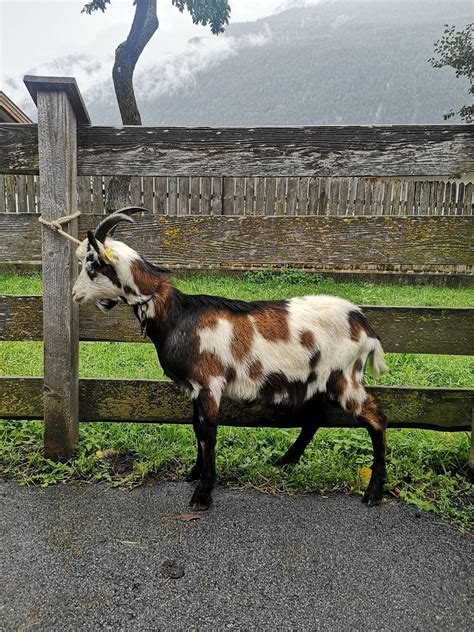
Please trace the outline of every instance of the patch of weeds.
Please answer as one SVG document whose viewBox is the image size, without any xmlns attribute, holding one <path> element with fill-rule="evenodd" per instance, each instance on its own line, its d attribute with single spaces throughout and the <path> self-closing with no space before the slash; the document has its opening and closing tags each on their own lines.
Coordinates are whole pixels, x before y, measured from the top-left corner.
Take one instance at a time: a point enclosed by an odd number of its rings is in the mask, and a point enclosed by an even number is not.
<svg viewBox="0 0 474 632">
<path fill-rule="evenodd" d="M 141 484 L 152 484 L 157 480 L 182 480 L 195 460 L 195 441 L 192 428 L 180 425 L 81 423 L 81 437 L 75 458 L 61 464 L 44 458 L 41 447 L 42 431 L 40 422 L 7 422 L 3 425 L 0 455 L 4 473 L 23 484 L 48 485 L 68 481 L 105 482 L 111 485 L 129 488 Z M 283 469 L 273 466 L 275 459 L 282 455 L 297 436 L 298 431 L 294 429 L 279 430 L 263 428 L 248 429 L 220 427 L 218 438 L 217 461 L 218 483 L 240 489 L 252 489 L 271 494 L 309 492 L 327 494 L 336 492 L 362 494 L 370 476 L 372 457 L 371 441 L 363 429 L 320 429 L 298 465 Z M 388 433 L 388 494 L 443 517 L 462 530 L 469 529 L 473 519 L 472 479 L 468 463 L 469 433 L 448 433 L 409 429 L 390 429 Z"/>
</svg>

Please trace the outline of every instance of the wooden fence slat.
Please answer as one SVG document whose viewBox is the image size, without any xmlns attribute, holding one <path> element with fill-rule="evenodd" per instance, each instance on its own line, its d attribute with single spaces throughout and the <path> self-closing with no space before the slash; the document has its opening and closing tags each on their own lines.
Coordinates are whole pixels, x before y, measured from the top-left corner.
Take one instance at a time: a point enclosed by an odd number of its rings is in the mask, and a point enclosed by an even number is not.
<svg viewBox="0 0 474 632">
<path fill-rule="evenodd" d="M 386 352 L 464 355 L 474 355 L 474 308 L 442 308 L 362 306 L 365 314 L 381 338 Z M 20 296 L 0 295 L 0 341 L 42 340 L 42 296 Z M 138 342 L 142 341 L 137 320 L 128 306 L 118 306 L 105 316 L 93 305 L 83 305 L 80 311 L 80 340 Z"/>
<path fill-rule="evenodd" d="M 474 210 L 473 206 L 474 204 L 474 184 L 470 182 L 466 184 L 464 194 L 464 202 L 463 213 L 467 215 L 472 215 Z"/>
<path fill-rule="evenodd" d="M 96 176 L 92 178 L 92 213 L 97 214 L 104 214 L 104 204 L 102 184 L 102 176 Z"/>
<path fill-rule="evenodd" d="M 264 213 L 266 190 L 266 179 L 262 177 L 258 177 L 254 179 L 255 183 L 255 202 L 254 200 L 255 213 L 259 215 L 263 215 Z"/>
<path fill-rule="evenodd" d="M 286 214 L 292 216 L 297 215 L 297 206 L 298 184 L 298 177 L 288 177 L 287 182 L 287 201 Z"/>
<path fill-rule="evenodd" d="M 177 214 L 178 200 L 178 178 L 169 176 L 167 180 L 168 182 L 168 216 L 174 216 Z"/>
<path fill-rule="evenodd" d="M 26 181 L 26 175 L 16 175 L 16 186 L 17 208 L 17 212 L 21 213 L 28 212 L 27 200 Z"/>
<path fill-rule="evenodd" d="M 6 197 L 6 209 L 7 213 L 16 213 L 17 209 L 15 191 L 15 184 L 16 176 L 11 178 L 7 178 L 6 183 L 6 187 L 5 191 Z"/>
<path fill-rule="evenodd" d="M 155 213 L 154 204 L 154 196 L 153 187 L 154 183 L 153 181 L 153 177 L 143 177 L 143 207 Z"/>
<path fill-rule="evenodd" d="M 5 213 L 7 209 L 6 200 L 6 178 L 10 177 L 12 176 L 7 176 L 3 174 L 0 174 L 0 213 Z"/>
<path fill-rule="evenodd" d="M 269 177 L 265 179 L 265 203 L 264 214 L 272 216 L 275 214 L 276 186 L 276 178 Z"/>
<path fill-rule="evenodd" d="M 191 215 L 199 215 L 201 211 L 200 204 L 200 178 L 196 177 L 190 179 L 191 184 L 190 187 L 190 211 Z"/>
<path fill-rule="evenodd" d="M 222 215 L 223 210 L 222 207 L 222 178 L 218 177 L 213 177 L 211 180 L 211 213 L 214 215 Z"/>
<path fill-rule="evenodd" d="M 192 407 L 190 399 L 172 383 L 167 381 L 109 379 L 81 379 L 79 383 L 80 421 L 85 422 L 103 421 L 153 423 L 192 423 Z M 390 427 L 412 427 L 454 431 L 470 430 L 471 424 L 473 390 L 459 389 L 391 387 L 369 387 L 368 391 L 374 396 L 387 416 Z M 17 419 L 42 419 L 43 380 L 39 378 L 20 378 L 0 377 L 0 418 Z M 244 404 L 224 399 L 219 419 L 220 425 L 282 428 L 299 426 L 301 422 L 289 411 Z M 325 427 L 353 427 L 357 425 L 352 416 L 330 406 Z"/>
<path fill-rule="evenodd" d="M 189 215 L 189 178 L 185 176 L 179 176 L 179 193 L 177 209 L 177 215 Z"/>
<path fill-rule="evenodd" d="M 167 177 L 154 177 L 155 197 L 155 213 L 161 215 L 167 214 L 168 205 L 167 204 Z"/>
<path fill-rule="evenodd" d="M 229 177 L 224 177 L 223 182 L 223 215 L 233 215 L 234 211 L 234 182 L 233 178 Z"/>
<path fill-rule="evenodd" d="M 89 214 L 93 212 L 92 207 L 91 184 L 91 180 L 90 176 L 77 176 L 77 186 L 78 208 L 80 212 L 85 214 Z"/>
<path fill-rule="evenodd" d="M 245 214 L 248 215 L 263 214 L 263 208 L 256 208 L 255 203 L 255 198 L 256 178 L 250 176 L 245 179 L 246 180 L 245 189 Z"/>
<path fill-rule="evenodd" d="M 275 180 L 275 215 L 280 216 L 285 214 L 286 206 L 286 178 L 281 177 L 277 177 Z"/>
<path fill-rule="evenodd" d="M 234 178 L 234 214 L 239 215 L 244 215 L 245 211 L 245 178 Z"/>
<path fill-rule="evenodd" d="M 130 185 L 130 204 L 136 206 L 142 206 L 142 185 L 141 180 L 142 180 L 140 176 L 135 176 L 131 178 Z"/>
<path fill-rule="evenodd" d="M 211 215 L 211 206 L 212 186 L 212 182 L 210 177 L 201 177 L 201 211 L 202 215 Z"/>
<path fill-rule="evenodd" d="M 357 188 L 355 202 L 355 215 L 362 215 L 364 212 L 365 185 L 365 181 L 363 178 L 359 178 L 357 182 Z"/>
<path fill-rule="evenodd" d="M 457 192 L 458 190 L 457 183 L 453 181 L 451 184 L 450 203 L 450 214 L 452 215 L 456 215 L 457 211 Z"/>
</svg>

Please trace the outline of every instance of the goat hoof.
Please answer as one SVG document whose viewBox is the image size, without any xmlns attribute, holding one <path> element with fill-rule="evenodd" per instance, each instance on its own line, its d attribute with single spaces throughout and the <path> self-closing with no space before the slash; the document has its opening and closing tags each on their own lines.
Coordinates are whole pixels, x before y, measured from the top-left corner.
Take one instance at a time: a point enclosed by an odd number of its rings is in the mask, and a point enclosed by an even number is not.
<svg viewBox="0 0 474 632">
<path fill-rule="evenodd" d="M 285 455 L 275 460 L 273 463 L 274 466 L 283 468 L 285 467 L 292 466 L 297 464 L 299 459 L 292 458 Z"/>
<path fill-rule="evenodd" d="M 211 494 L 204 492 L 198 488 L 197 488 L 194 493 L 191 499 L 190 503 L 190 507 L 195 511 L 204 511 L 208 510 L 212 502 Z"/>
<path fill-rule="evenodd" d="M 378 497 L 373 496 L 366 493 L 365 493 L 362 499 L 363 504 L 364 502 L 369 507 L 373 507 L 382 504 L 382 496 Z"/>
</svg>

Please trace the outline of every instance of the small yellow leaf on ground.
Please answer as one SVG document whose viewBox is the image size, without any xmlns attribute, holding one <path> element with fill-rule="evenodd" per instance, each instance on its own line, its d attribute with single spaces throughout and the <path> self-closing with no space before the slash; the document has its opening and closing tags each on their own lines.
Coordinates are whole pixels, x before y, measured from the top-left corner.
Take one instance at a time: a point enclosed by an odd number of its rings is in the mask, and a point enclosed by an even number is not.
<svg viewBox="0 0 474 632">
<path fill-rule="evenodd" d="M 367 487 L 370 481 L 371 476 L 372 472 L 371 468 L 367 467 L 361 467 L 359 471 L 359 476 L 362 483 L 365 487 Z"/>
<path fill-rule="evenodd" d="M 106 450 L 100 450 L 96 451 L 96 457 L 100 459 L 104 459 L 103 458 L 116 456 L 119 454 L 118 450 L 112 449 L 108 449 Z"/>
</svg>

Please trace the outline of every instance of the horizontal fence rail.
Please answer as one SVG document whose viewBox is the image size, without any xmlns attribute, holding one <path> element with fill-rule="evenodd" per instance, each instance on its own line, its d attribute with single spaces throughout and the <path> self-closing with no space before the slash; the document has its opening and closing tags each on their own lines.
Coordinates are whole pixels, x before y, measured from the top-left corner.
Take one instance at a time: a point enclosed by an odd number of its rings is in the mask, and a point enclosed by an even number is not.
<svg viewBox="0 0 474 632">
<path fill-rule="evenodd" d="M 129 190 L 130 204 L 143 206 L 154 213 L 169 215 L 442 215 L 472 215 L 474 210 L 474 183 L 468 180 L 450 179 L 416 180 L 407 178 L 339 177 L 185 177 L 132 176 Z M 39 177 L 32 175 L 0 175 L 0 213 L 39 213 Z M 77 203 L 81 213 L 105 214 L 105 197 L 110 176 L 78 176 L 77 181 Z"/>
<path fill-rule="evenodd" d="M 474 308 L 454 308 L 362 306 L 364 313 L 382 339 L 385 351 L 403 353 L 474 355 Z M 92 304 L 81 306 L 79 336 L 84 341 L 148 342 L 143 340 L 138 322 L 129 307 L 120 304 L 105 315 Z M 24 296 L 0 295 L 0 340 L 4 341 L 25 340 L 41 340 L 43 335 L 42 296 Z"/>
<path fill-rule="evenodd" d="M 266 216 L 230 217 L 219 216 L 197 217 L 170 217 L 142 213 L 133 226 L 119 227 L 116 235 L 156 264 L 175 267 L 226 269 L 260 269 L 270 267 L 290 267 L 320 270 L 331 269 L 404 271 L 411 272 L 470 272 L 472 268 L 472 240 L 474 218 L 466 216 L 454 217 L 443 216 L 421 217 L 354 217 L 350 218 L 317 216 L 295 217 Z M 41 229 L 36 217 L 30 214 L 0 214 L 0 261 L 16 262 L 41 260 Z M 80 236 L 85 237 L 86 230 L 95 228 L 102 216 L 82 215 L 79 222 Z"/>
<path fill-rule="evenodd" d="M 222 128 L 193 128 L 99 127 L 78 124 L 77 139 L 77 157 L 78 175 L 154 175 L 223 176 L 351 176 L 449 176 L 474 171 L 474 125 L 344 126 Z M 38 134 L 36 125 L 0 124 L 0 173 L 38 174 Z"/>
<path fill-rule="evenodd" d="M 79 384 L 79 421 L 84 422 L 107 421 L 126 422 L 192 423 L 192 406 L 189 398 L 172 383 L 167 381 L 103 379 L 80 379 Z M 369 387 L 368 391 L 373 394 L 386 414 L 391 427 L 412 427 L 456 431 L 470 429 L 474 390 L 464 389 L 386 387 Z M 0 419 L 41 419 L 43 415 L 43 378 L 0 377 Z M 255 427 L 296 427 L 302 424 L 290 412 L 279 409 L 248 405 L 223 399 L 220 425 Z M 333 408 L 328 411 L 327 426 L 340 427 L 353 427 L 357 425 L 352 416 Z"/>
</svg>

